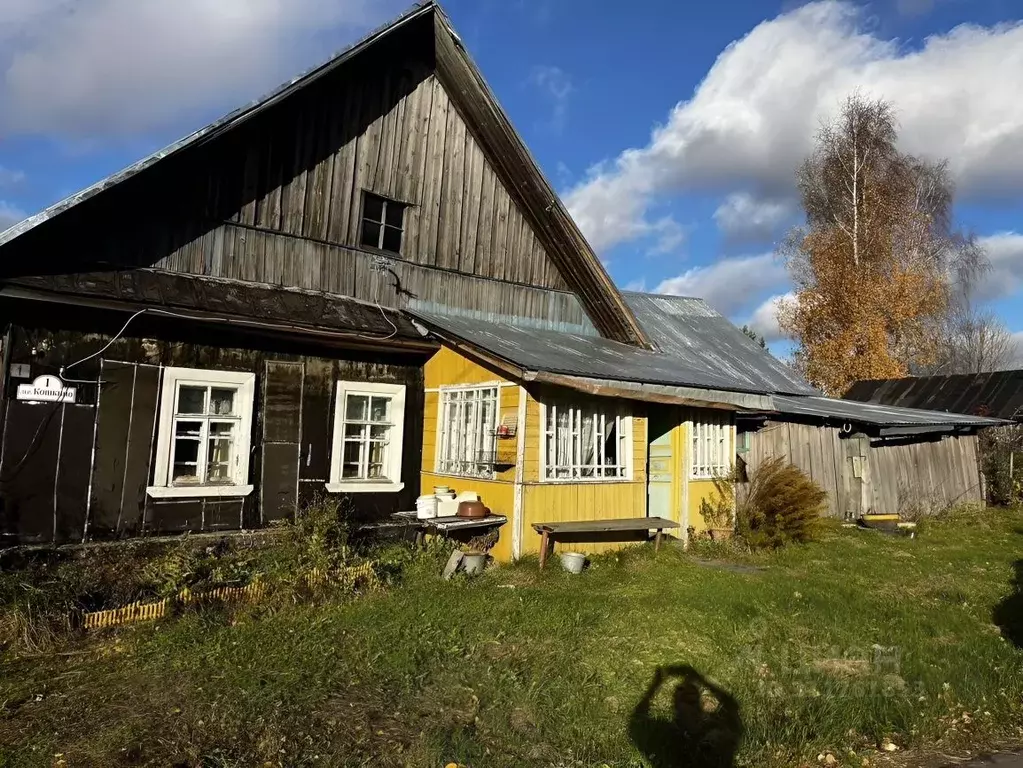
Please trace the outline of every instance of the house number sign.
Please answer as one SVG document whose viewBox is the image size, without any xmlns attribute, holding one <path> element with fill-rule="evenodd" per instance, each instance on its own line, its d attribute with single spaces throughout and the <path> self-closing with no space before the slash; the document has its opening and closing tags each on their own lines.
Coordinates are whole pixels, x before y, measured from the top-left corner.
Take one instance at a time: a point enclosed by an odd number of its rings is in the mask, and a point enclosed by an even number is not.
<svg viewBox="0 0 1023 768">
<path fill-rule="evenodd" d="M 59 377 L 51 375 L 43 375 L 35 378 L 31 383 L 19 384 L 16 396 L 18 400 L 41 402 L 74 403 L 76 396 L 76 388 L 67 386 Z"/>
</svg>

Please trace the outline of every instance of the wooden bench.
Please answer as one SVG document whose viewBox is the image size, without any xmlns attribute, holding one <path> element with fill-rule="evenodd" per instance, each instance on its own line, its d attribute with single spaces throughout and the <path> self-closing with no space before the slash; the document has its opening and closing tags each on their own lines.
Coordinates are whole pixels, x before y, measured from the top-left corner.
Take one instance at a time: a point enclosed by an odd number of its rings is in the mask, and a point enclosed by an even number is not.
<svg viewBox="0 0 1023 768">
<path fill-rule="evenodd" d="M 551 547 L 557 534 L 572 534 L 634 532 L 656 530 L 655 551 L 659 550 L 663 530 L 681 528 L 679 523 L 665 518 L 657 517 L 638 517 L 640 518 L 608 519 L 584 521 L 538 523 L 533 524 L 534 530 L 542 536 L 540 558 L 540 569 L 544 568 Z"/>
</svg>

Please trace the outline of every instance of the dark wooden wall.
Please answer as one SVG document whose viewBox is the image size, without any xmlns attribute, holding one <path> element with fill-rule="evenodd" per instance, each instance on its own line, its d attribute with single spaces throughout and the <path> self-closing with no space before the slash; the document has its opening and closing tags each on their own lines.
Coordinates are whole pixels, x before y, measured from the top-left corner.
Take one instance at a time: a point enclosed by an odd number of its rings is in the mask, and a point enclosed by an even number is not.
<svg viewBox="0 0 1023 768">
<path fill-rule="evenodd" d="M 919 436 L 897 440 L 882 441 L 863 435 L 842 437 L 838 428 L 804 423 L 768 421 L 760 430 L 750 434 L 750 451 L 742 456 L 751 471 L 769 457 L 783 457 L 804 471 L 828 493 L 829 516 L 851 520 L 865 513 L 894 514 L 931 514 L 961 503 L 984 503 L 983 482 L 978 462 L 977 435 L 940 437 Z"/>
<path fill-rule="evenodd" d="M 142 267 L 331 292 L 375 302 L 386 307 L 404 307 L 416 299 L 432 304 L 574 324 L 587 323 L 586 315 L 434 74 L 434 51 L 426 37 L 401 33 L 301 90 L 260 111 L 226 134 L 198 142 L 183 154 L 74 207 L 60 217 L 61 225 L 29 232 L 10 245 L 0 276 Z M 380 262 L 379 255 L 359 248 L 362 191 L 366 190 L 408 203 L 401 257 Z"/>
<path fill-rule="evenodd" d="M 398 509 L 412 508 L 419 489 L 423 393 L 421 359 L 353 353 L 343 356 L 293 345 L 257 343 L 205 329 L 185 330 L 180 323 L 156 322 L 144 328 L 147 333 L 120 339 L 100 357 L 68 371 L 65 377 L 79 379 L 76 404 L 31 404 L 13 399 L 19 380 L 4 381 L 5 424 L 0 447 L 0 544 L 65 542 L 171 532 L 254 528 L 293 514 L 296 506 L 324 491 L 329 474 L 336 381 L 345 380 L 398 383 L 407 385 L 402 468 L 403 491 L 395 493 L 350 494 L 346 503 L 353 521 L 377 520 Z M 257 376 L 249 475 L 254 491 L 243 499 L 154 499 L 147 496 L 155 451 L 154 436 L 160 365 L 255 372 Z M 83 333 L 58 320 L 35 326 L 12 326 L 8 360 L 31 365 L 32 377 L 53 372 L 101 348 L 109 339 L 106 322 L 99 333 Z"/>
</svg>

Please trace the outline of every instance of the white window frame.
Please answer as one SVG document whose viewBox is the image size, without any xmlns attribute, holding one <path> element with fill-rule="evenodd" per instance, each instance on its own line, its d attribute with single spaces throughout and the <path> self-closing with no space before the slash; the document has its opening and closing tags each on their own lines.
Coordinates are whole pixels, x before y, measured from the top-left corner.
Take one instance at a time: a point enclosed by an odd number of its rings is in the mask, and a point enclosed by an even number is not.
<svg viewBox="0 0 1023 768">
<path fill-rule="evenodd" d="M 633 481 L 633 416 L 623 411 L 619 405 L 610 402 L 606 408 L 596 401 L 581 400 L 577 403 L 541 403 L 540 416 L 540 483 L 617 483 Z M 572 465 L 564 465 L 572 475 L 565 477 L 549 476 L 549 469 L 556 473 L 557 468 L 549 464 L 548 447 L 548 413 L 552 415 L 557 429 L 557 412 L 559 408 L 569 410 L 569 418 L 573 441 L 572 451 L 575 459 Z M 616 419 L 620 443 L 624 440 L 624 448 L 619 451 L 617 467 L 624 471 L 619 474 L 604 476 L 606 466 L 601 459 L 603 452 L 603 436 L 606 432 L 608 415 Z M 599 418 L 593 419 L 594 439 L 594 464 L 584 466 L 581 461 L 581 435 L 582 416 L 583 412 L 590 412 L 599 417 L 603 417 L 603 427 Z M 583 476 L 582 469 L 593 469 L 593 476 Z"/>
<path fill-rule="evenodd" d="M 443 386 L 439 388 L 435 462 L 434 466 L 435 474 L 486 480 L 496 477 L 494 465 L 496 458 L 496 434 L 500 415 L 502 382 L 492 382 L 462 386 Z M 489 452 L 492 460 L 471 462 L 445 459 L 452 436 L 446 426 L 452 412 L 464 411 L 464 400 L 458 401 L 451 399 L 455 393 L 482 393 L 491 391 L 495 394 L 489 422 L 482 419 L 482 408 L 474 407 L 474 434 L 464 436 L 471 444 L 470 452 L 478 456 Z M 452 460 L 464 465 L 470 464 L 476 466 L 473 472 L 460 467 L 451 467 Z"/>
<path fill-rule="evenodd" d="M 331 493 L 372 493 L 397 492 L 403 489 L 402 472 L 403 437 L 405 416 L 406 386 L 397 384 L 339 381 L 335 388 L 334 422 L 329 480 L 325 487 Z M 390 425 L 389 437 L 385 453 L 383 479 L 364 479 L 342 478 L 343 454 L 347 400 L 349 395 L 388 396 L 391 400 Z"/>
<path fill-rule="evenodd" d="M 147 488 L 147 494 L 154 498 L 187 498 L 245 496 L 252 492 L 254 486 L 249 483 L 251 436 L 256 374 L 246 372 L 164 367 L 156 429 L 157 448 L 153 484 Z M 217 485 L 173 485 L 170 478 L 178 388 L 182 385 L 235 388 L 237 392 L 235 407 L 239 408 L 231 484 Z M 204 455 L 205 447 L 200 453 L 200 458 Z"/>
<path fill-rule="evenodd" d="M 735 429 L 730 412 L 693 412 L 691 416 L 689 441 L 690 465 L 690 480 L 711 480 L 717 477 L 726 476 L 734 469 L 736 446 Z"/>
</svg>

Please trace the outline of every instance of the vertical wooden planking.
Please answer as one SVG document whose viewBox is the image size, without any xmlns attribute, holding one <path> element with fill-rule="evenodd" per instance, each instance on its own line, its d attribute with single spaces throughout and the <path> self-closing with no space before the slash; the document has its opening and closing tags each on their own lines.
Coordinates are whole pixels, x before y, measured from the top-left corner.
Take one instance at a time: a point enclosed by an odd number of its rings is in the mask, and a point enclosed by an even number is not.
<svg viewBox="0 0 1023 768">
<path fill-rule="evenodd" d="M 396 140 L 395 166 L 396 174 L 394 193 L 397 199 L 411 203 L 416 203 L 414 195 L 416 186 L 417 156 L 416 151 L 421 139 L 420 107 L 421 97 L 421 90 L 412 83 L 411 73 L 406 71 L 401 79 L 401 91 L 403 98 L 400 112 Z"/>
<path fill-rule="evenodd" d="M 450 106 L 446 92 L 443 87 L 436 78 L 431 77 L 432 93 L 428 138 L 423 178 L 423 191 L 419 221 L 418 252 L 414 260 L 420 263 L 435 265 L 439 263 L 438 250 L 439 221 L 440 215 L 448 112 Z"/>
<path fill-rule="evenodd" d="M 334 156 L 330 148 L 331 134 L 331 119 L 332 105 L 320 103 L 310 107 L 312 129 L 309 134 L 306 161 L 308 169 L 302 233 L 307 237 L 322 240 L 327 238 L 330 206 Z"/>
<path fill-rule="evenodd" d="M 240 223 L 251 225 L 256 224 L 257 194 L 263 144 L 261 137 L 255 136 L 253 130 L 245 132 L 249 142 L 246 151 L 243 174 L 242 195 L 239 217 Z"/>
<path fill-rule="evenodd" d="M 491 274 L 493 259 L 492 234 L 495 218 L 495 190 L 497 182 L 495 173 L 484 156 L 481 172 L 481 184 L 479 206 L 479 218 L 477 227 L 475 269 L 477 274 Z"/>
<path fill-rule="evenodd" d="M 358 125 L 361 91 L 354 81 L 332 104 L 330 112 L 330 142 L 334 152 L 332 167 L 331 197 L 329 203 L 327 238 L 331 243 L 352 244 L 356 242 L 350 238 L 350 219 L 353 209 L 356 168 Z"/>
<path fill-rule="evenodd" d="M 281 193 L 281 229 L 291 234 L 301 234 L 305 202 L 306 172 L 303 167 L 304 149 L 310 129 L 311 118 L 307 111 L 296 109 L 294 117 L 295 124 L 290 162 Z"/>
<path fill-rule="evenodd" d="M 484 158 L 481 150 L 470 135 L 466 135 L 465 152 L 465 172 L 461 214 L 462 224 L 460 232 L 459 259 L 459 270 L 469 274 L 475 273 L 477 258 L 477 234 L 479 230 Z"/>
<path fill-rule="evenodd" d="M 424 199 L 425 178 L 428 159 L 429 136 L 433 98 L 433 82 L 429 79 L 422 79 L 415 89 L 414 108 L 406 112 L 406 120 L 409 132 L 409 143 L 407 181 L 405 189 L 408 201 L 413 205 L 406 211 L 406 222 L 403 243 L 403 256 L 412 261 L 421 262 L 421 236 L 422 222 L 425 214 Z"/>
<path fill-rule="evenodd" d="M 361 203 L 361 192 L 365 189 L 374 190 L 374 175 L 378 157 L 383 118 L 381 114 L 385 84 L 383 77 L 369 77 L 362 81 L 358 123 L 363 129 L 356 143 L 356 174 L 353 188 L 354 192 L 349 227 L 349 243 L 358 243 L 359 236 Z"/>
<path fill-rule="evenodd" d="M 265 161 L 265 166 L 263 174 L 263 185 L 261 199 L 257 208 L 257 225 L 274 230 L 280 229 L 281 213 L 281 189 L 283 181 L 283 171 L 286 143 L 279 130 L 275 129 L 269 132 L 266 142 Z"/>
<path fill-rule="evenodd" d="M 459 265 L 460 230 L 462 217 L 465 141 L 466 127 L 457 111 L 452 107 L 447 110 L 447 124 L 441 187 L 441 205 L 439 210 L 437 256 L 436 265 L 456 270 Z"/>
<path fill-rule="evenodd" d="M 503 188 L 498 187 L 496 194 L 496 204 L 495 215 L 491 233 L 491 267 L 484 276 L 502 279 L 509 279 L 507 264 L 508 259 L 507 242 L 507 234 L 511 199 L 504 192 Z"/>
<path fill-rule="evenodd" d="M 400 96 L 400 76 L 395 71 L 387 71 L 384 76 L 384 82 L 381 94 L 379 129 L 376 160 L 371 174 L 373 190 L 388 197 L 395 197 L 396 171 L 395 147 L 400 138 L 401 101 Z"/>
</svg>

